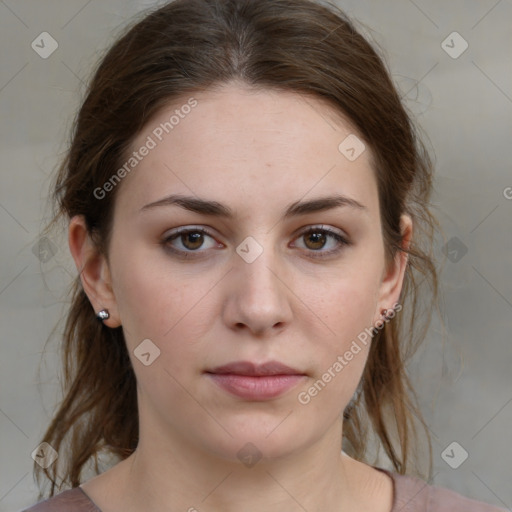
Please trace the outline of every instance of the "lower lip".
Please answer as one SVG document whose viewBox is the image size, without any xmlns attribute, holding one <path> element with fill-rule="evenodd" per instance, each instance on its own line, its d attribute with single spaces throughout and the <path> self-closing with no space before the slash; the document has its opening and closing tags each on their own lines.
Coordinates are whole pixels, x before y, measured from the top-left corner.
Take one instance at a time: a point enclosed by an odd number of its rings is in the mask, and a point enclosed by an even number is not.
<svg viewBox="0 0 512 512">
<path fill-rule="evenodd" d="M 244 399 L 253 400 L 265 400 L 277 397 L 283 394 L 295 386 L 306 376 L 302 375 L 279 375 L 257 376 L 250 376 L 231 374 L 208 374 L 214 381 L 219 386 L 230 393 Z"/>
</svg>

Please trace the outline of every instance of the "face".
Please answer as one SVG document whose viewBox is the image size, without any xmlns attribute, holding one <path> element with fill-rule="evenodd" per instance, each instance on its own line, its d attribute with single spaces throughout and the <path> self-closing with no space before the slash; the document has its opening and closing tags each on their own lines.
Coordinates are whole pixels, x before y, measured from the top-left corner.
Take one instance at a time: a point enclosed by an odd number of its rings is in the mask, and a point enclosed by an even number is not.
<svg viewBox="0 0 512 512">
<path fill-rule="evenodd" d="M 371 340 L 362 334 L 376 323 L 383 307 L 391 308 L 398 299 L 403 275 L 403 261 L 389 268 L 385 264 L 377 187 L 368 147 L 359 156 L 355 129 L 320 100 L 289 92 L 257 91 L 235 83 L 217 90 L 198 93 L 172 104 L 150 121 L 131 146 L 141 159 L 118 185 L 107 275 L 111 283 L 110 326 L 121 324 L 137 379 L 142 441 L 152 435 L 232 460 L 249 441 L 265 456 L 274 457 L 303 450 L 341 427 L 340 418 L 358 384 L 365 365 Z M 349 135 L 355 151 L 340 151 L 339 146 Z M 224 365 L 246 363 L 218 370 Z M 182 203 L 171 199 L 182 195 Z"/>
</svg>

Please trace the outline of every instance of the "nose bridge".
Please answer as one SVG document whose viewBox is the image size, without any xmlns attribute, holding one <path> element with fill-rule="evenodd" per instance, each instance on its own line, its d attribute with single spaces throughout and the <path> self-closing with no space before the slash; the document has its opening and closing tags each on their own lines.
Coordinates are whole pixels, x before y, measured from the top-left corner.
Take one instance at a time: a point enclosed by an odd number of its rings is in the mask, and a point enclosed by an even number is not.
<svg viewBox="0 0 512 512">
<path fill-rule="evenodd" d="M 237 273 L 240 274 L 242 286 L 252 293 L 278 293 L 280 289 L 279 280 L 279 273 L 282 266 L 277 252 L 272 241 L 272 235 L 268 234 L 266 237 L 260 236 L 258 241 L 252 237 L 248 237 L 238 246 L 237 251 L 240 259 L 236 264 Z"/>
<path fill-rule="evenodd" d="M 290 320 L 291 311 L 283 271 L 284 266 L 279 253 L 275 248 L 272 234 L 258 238 L 248 237 L 237 247 L 237 259 L 235 259 L 234 270 L 232 274 L 233 284 L 231 288 L 229 314 L 229 322 L 235 325 L 245 324 L 251 331 L 263 331 Z"/>
</svg>

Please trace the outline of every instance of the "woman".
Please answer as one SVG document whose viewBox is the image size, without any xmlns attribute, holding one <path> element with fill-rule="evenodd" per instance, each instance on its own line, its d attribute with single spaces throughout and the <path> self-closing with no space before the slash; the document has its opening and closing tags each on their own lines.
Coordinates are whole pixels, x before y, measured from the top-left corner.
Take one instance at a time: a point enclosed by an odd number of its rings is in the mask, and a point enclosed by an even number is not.
<svg viewBox="0 0 512 512">
<path fill-rule="evenodd" d="M 38 475 L 41 471 L 51 480 L 50 498 L 28 509 L 32 511 L 291 510 L 399 511 L 494 511 L 499 509 L 429 485 L 407 472 L 418 443 L 413 417 L 421 418 L 405 370 L 406 357 L 426 332 L 418 327 L 418 315 L 428 320 L 429 314 L 415 308 L 420 283 L 429 284 L 435 301 L 438 280 L 429 252 L 435 222 L 428 209 L 432 178 L 430 163 L 381 59 L 341 12 L 306 0 L 177 0 L 148 15 L 114 44 L 100 64 L 78 116 L 69 153 L 59 172 L 55 191 L 61 215 L 69 220 L 69 245 L 79 273 L 65 330 L 66 395 L 43 439 Z M 394 472 L 368 464 L 368 423 L 372 428 L 394 467 Z M 97 458 L 107 453 L 118 459 L 109 470 L 100 473 Z M 83 472 L 92 461 L 99 475 L 83 482 Z M 54 495 L 64 484 L 73 488 Z"/>
</svg>

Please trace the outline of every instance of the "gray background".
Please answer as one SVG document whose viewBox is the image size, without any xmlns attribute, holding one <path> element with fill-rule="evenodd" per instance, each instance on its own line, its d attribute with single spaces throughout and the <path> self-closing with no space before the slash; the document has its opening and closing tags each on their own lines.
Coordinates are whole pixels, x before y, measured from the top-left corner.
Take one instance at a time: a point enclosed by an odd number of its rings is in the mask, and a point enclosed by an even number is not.
<svg viewBox="0 0 512 512">
<path fill-rule="evenodd" d="M 408 106 L 428 135 L 437 160 L 435 210 L 446 236 L 439 240 L 435 251 L 442 269 L 442 317 L 435 320 L 427 340 L 409 367 L 433 440 L 435 466 L 432 483 L 505 508 L 512 508 L 512 376 L 512 320 L 512 172 L 512 79 L 510 55 L 512 44 L 512 4 L 510 0 L 453 0 L 449 2 L 420 0 L 356 1 L 341 0 L 337 3 L 366 27 L 362 29 L 384 48 L 387 61 Z M 0 132 L 1 167 L 0 208 L 1 265 L 0 276 L 0 322 L 2 333 L 0 367 L 0 511 L 15 510 L 35 502 L 36 490 L 32 477 L 31 451 L 37 446 L 58 395 L 58 356 L 56 340 L 49 342 L 47 355 L 41 363 L 42 348 L 65 305 L 64 287 L 75 273 L 64 238 L 41 242 L 39 233 L 49 213 L 46 203 L 51 174 L 64 150 L 69 128 L 91 68 L 103 48 L 112 43 L 118 30 L 135 14 L 156 3 L 147 1 L 95 0 L 0 0 Z M 58 49 L 45 60 L 30 47 L 33 40 L 45 30 L 58 42 Z M 456 59 L 442 48 L 442 42 L 456 30 L 470 46 Z M 449 466 L 461 458 L 464 448 L 469 456 L 456 470 Z M 461 40 L 448 40 L 452 53 L 460 49 Z M 455 441 L 453 452 L 443 458 L 442 453 Z"/>
</svg>

